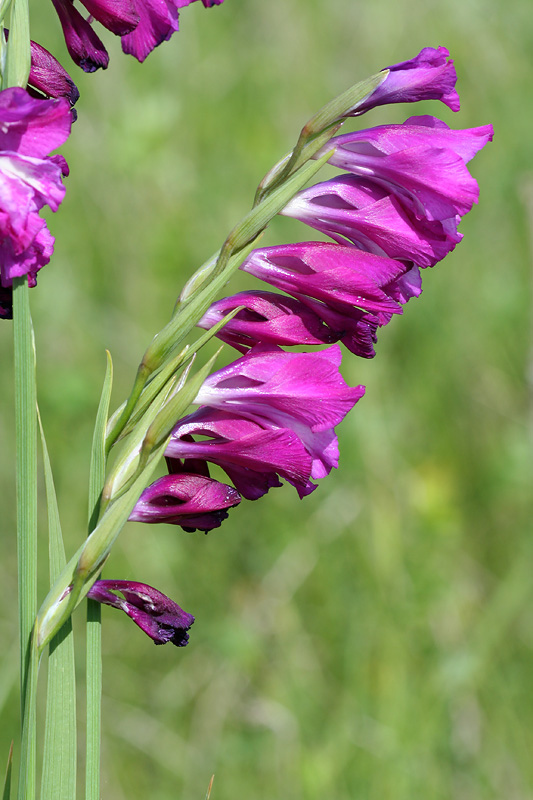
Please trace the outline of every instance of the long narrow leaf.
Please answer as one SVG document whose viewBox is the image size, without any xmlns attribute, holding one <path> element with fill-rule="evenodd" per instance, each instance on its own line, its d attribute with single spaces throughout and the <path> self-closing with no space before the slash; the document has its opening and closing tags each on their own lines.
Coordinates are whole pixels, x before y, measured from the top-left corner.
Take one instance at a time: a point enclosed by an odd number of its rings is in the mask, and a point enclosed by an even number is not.
<svg viewBox="0 0 533 800">
<path fill-rule="evenodd" d="M 31 637 L 37 606 L 37 440 L 35 350 L 29 300 L 29 290 L 26 276 L 13 278 L 14 354 L 15 378 L 15 414 L 17 465 L 16 470 L 17 524 L 18 582 L 20 642 L 20 668 L 22 739 L 18 792 L 20 800 L 35 800 L 35 708 L 27 709 L 25 703 L 28 697 L 36 697 L 29 690 L 28 670 L 30 666 L 31 648 Z"/>
<path fill-rule="evenodd" d="M 101 642 L 101 604 L 88 599 L 87 608 L 86 683 L 86 800 L 100 800 L 101 705 L 102 673 Z M 89 533 L 95 528 L 98 519 L 101 494 L 105 479 L 106 458 L 105 453 L 105 437 L 113 379 L 113 367 L 110 353 L 106 350 L 107 358 L 107 367 L 94 429 L 89 480 Z"/>
<path fill-rule="evenodd" d="M 41 800 L 75 800 L 76 784 L 76 700 L 74 646 L 71 621 L 69 618 L 49 644 L 48 677 L 45 734 L 41 791 Z M 66 561 L 58 508 L 50 461 L 41 420 L 39 415 L 48 515 L 49 538 L 50 578 L 51 586 L 65 567 Z"/>
<path fill-rule="evenodd" d="M 33 800 L 36 795 L 36 772 L 35 768 L 36 758 L 36 704 L 38 669 L 38 654 L 33 630 L 30 637 L 25 668 L 25 677 L 22 692 L 24 713 L 22 723 L 21 747 L 18 792 L 18 800 Z"/>
<path fill-rule="evenodd" d="M 12 771 L 13 749 L 13 742 L 11 742 L 8 758 L 5 777 L 4 782 L 4 786 L 3 791 L 2 800 L 10 800 L 11 792 L 11 777 Z"/>
<path fill-rule="evenodd" d="M 89 533 L 95 528 L 99 514 L 99 502 L 105 478 L 105 437 L 113 379 L 113 366 L 110 352 L 106 351 L 107 360 L 106 371 L 93 434 L 89 480 Z"/>
</svg>

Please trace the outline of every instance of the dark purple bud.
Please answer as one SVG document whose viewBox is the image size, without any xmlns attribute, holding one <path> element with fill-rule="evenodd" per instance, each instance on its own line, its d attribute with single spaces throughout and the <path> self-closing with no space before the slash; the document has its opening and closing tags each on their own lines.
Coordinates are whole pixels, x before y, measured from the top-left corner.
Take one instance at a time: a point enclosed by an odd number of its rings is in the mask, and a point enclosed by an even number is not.
<svg viewBox="0 0 533 800">
<path fill-rule="evenodd" d="M 96 601 L 124 611 L 157 645 L 170 642 L 179 647 L 187 645 L 189 638 L 188 631 L 194 621 L 194 617 L 184 611 L 173 601 L 161 592 L 146 584 L 123 580 L 99 580 L 92 586 L 87 596 Z M 114 592 L 119 592 L 123 597 L 117 596 Z"/>
<path fill-rule="evenodd" d="M 30 41 L 31 55 L 31 65 L 27 90 L 30 95 L 39 98 L 54 98 L 65 97 L 73 107 L 79 98 L 79 92 L 74 82 L 68 73 L 51 53 L 34 41 Z M 9 35 L 9 31 L 6 27 L 4 33 L 7 41 Z"/>
<path fill-rule="evenodd" d="M 37 90 L 46 97 L 53 98 L 65 97 L 73 107 L 79 98 L 79 91 L 71 77 L 58 61 L 42 46 L 32 41 L 31 46 L 31 68 L 29 78 L 29 85 Z"/>
<path fill-rule="evenodd" d="M 219 526 L 228 515 L 226 510 L 239 504 L 242 496 L 232 487 L 201 475 L 184 473 L 165 476 L 157 480 L 142 493 L 129 519 L 133 521 L 156 523 L 164 522 L 178 525 L 190 532 L 197 530 L 207 531 Z"/>
<path fill-rule="evenodd" d="M 109 62 L 109 56 L 103 44 L 92 28 L 90 23 L 79 13 L 70 0 L 52 0 L 59 17 L 63 30 L 68 51 L 74 62 L 86 72 L 91 73 L 100 68 L 106 69 Z"/>
</svg>

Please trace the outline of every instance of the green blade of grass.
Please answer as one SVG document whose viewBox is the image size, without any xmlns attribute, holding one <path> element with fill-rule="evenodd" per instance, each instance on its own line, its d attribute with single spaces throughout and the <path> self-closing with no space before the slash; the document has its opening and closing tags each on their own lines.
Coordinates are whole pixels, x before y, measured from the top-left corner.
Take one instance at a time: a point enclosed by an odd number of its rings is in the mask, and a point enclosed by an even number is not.
<svg viewBox="0 0 533 800">
<path fill-rule="evenodd" d="M 11 777 L 12 771 L 13 749 L 13 742 L 12 740 L 9 751 L 4 782 L 2 800 L 10 800 L 11 792 Z"/>
<path fill-rule="evenodd" d="M 69 618 L 50 643 L 49 650 L 47 698 L 41 792 L 41 800 L 75 800 L 76 786 L 76 700 L 74 646 L 71 620 Z M 54 582 L 66 564 L 66 560 L 54 483 L 49 456 L 41 420 L 39 415 L 48 514 L 49 540 L 50 582 Z"/>
</svg>

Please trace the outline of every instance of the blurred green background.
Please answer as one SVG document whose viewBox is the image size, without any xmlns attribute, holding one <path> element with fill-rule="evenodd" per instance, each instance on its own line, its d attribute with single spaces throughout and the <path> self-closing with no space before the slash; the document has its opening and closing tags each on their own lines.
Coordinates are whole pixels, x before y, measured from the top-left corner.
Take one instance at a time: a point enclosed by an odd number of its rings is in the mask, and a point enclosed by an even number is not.
<svg viewBox="0 0 533 800">
<path fill-rule="evenodd" d="M 358 126 L 401 121 L 413 113 L 434 113 L 457 128 L 494 123 L 496 139 L 471 164 L 481 188 L 481 202 L 461 224 L 465 239 L 443 263 L 424 275 L 424 295 L 380 333 L 376 359 L 368 362 L 345 354 L 343 370 L 348 383 L 366 383 L 368 393 L 339 428 L 342 465 L 303 502 L 289 486 L 232 511 L 229 520 L 207 537 L 168 526 L 127 525 L 114 550 L 105 574 L 154 584 L 196 615 L 189 648 L 156 648 L 126 617 L 104 608 L 103 799 L 202 800 L 212 773 L 216 774 L 212 800 L 354 800 L 524 799 L 533 797 L 533 601 L 530 479 L 532 339 L 530 318 L 533 214 L 532 99 L 533 18 L 530 0 L 246 0 L 230 0 L 207 12 L 198 2 L 182 12 L 180 33 L 140 64 L 121 54 L 118 41 L 102 33 L 112 57 L 108 72 L 85 76 L 71 67 L 82 93 L 72 137 L 63 150 L 71 169 L 64 204 L 50 220 L 57 251 L 32 294 L 38 353 L 39 397 L 56 478 L 67 549 L 71 554 L 85 535 L 89 446 L 108 347 L 116 364 L 115 405 L 124 398 L 143 348 L 167 319 L 186 276 L 214 251 L 250 205 L 256 184 L 273 162 L 288 150 L 305 120 L 336 93 L 388 64 L 411 58 L 424 46 L 447 45 L 456 61 L 463 110 L 455 116 L 439 103 L 378 109 L 357 122 Z M 0 582 L 0 762 L 18 725 L 11 325 L 3 323 L 0 332 L 2 371 L 0 428 L 2 492 Z M 32 35 L 70 66 L 52 5 L 34 2 Z M 273 224 L 267 243 L 314 238 L 307 228 L 283 219 Z M 76 620 L 80 677 L 79 721 L 84 717 L 82 613 Z M 42 596 L 46 590 L 46 524 L 42 515 Z"/>
</svg>

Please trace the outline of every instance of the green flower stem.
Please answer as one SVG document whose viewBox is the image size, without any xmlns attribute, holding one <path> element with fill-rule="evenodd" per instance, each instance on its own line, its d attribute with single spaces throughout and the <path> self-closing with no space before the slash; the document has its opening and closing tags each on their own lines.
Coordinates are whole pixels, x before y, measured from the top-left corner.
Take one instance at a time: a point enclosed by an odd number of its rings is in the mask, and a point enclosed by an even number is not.
<svg viewBox="0 0 533 800">
<path fill-rule="evenodd" d="M 19 800 L 34 800 L 36 776 L 36 711 L 37 655 L 32 643 L 32 633 L 37 607 L 37 421 L 35 355 L 28 291 L 27 276 L 13 278 L 16 460 L 17 534 L 20 659 L 20 672 L 22 735 L 18 793 Z M 5 66 L 2 77 L 2 89 L 16 86 L 25 87 L 30 71 L 30 45 L 28 0 L 13 0 L 10 11 L 10 36 L 5 52 Z M 3 4 L 2 13 L 7 12 L 7 5 Z"/>
<path fill-rule="evenodd" d="M 86 628 L 86 750 L 85 773 L 85 800 L 100 800 L 101 716 L 102 666 L 101 621 L 101 605 L 90 598 L 87 603 Z M 90 534 L 96 526 L 99 518 L 102 492 L 105 480 L 106 465 L 105 436 L 113 378 L 113 368 L 110 353 L 107 351 L 107 369 L 96 419 L 93 438 L 91 458 L 89 489 L 88 529 Z"/>
<path fill-rule="evenodd" d="M 328 103 L 305 124 L 300 133 L 297 143 L 292 152 L 271 169 L 261 182 L 256 193 L 254 207 L 264 200 L 269 194 L 288 179 L 291 175 L 311 158 L 322 148 L 344 123 L 348 115 L 352 115 L 357 109 L 387 77 L 389 70 L 384 70 L 379 73 L 354 85 Z"/>
<path fill-rule="evenodd" d="M 25 687 L 29 687 L 28 678 L 31 661 L 31 635 L 37 608 L 37 434 L 35 356 L 30 312 L 27 280 L 25 276 L 13 279 L 15 392 L 17 530 L 19 606 L 21 712 L 23 723 L 23 735 L 27 743 L 35 742 L 35 709 L 26 709 L 28 700 L 25 696 Z M 32 800 L 35 783 L 35 747 L 27 745 L 20 763 L 19 796 Z M 20 784 L 27 787 L 25 795 L 21 795 Z M 29 700 L 34 702 L 34 695 L 30 693 Z"/>
</svg>

